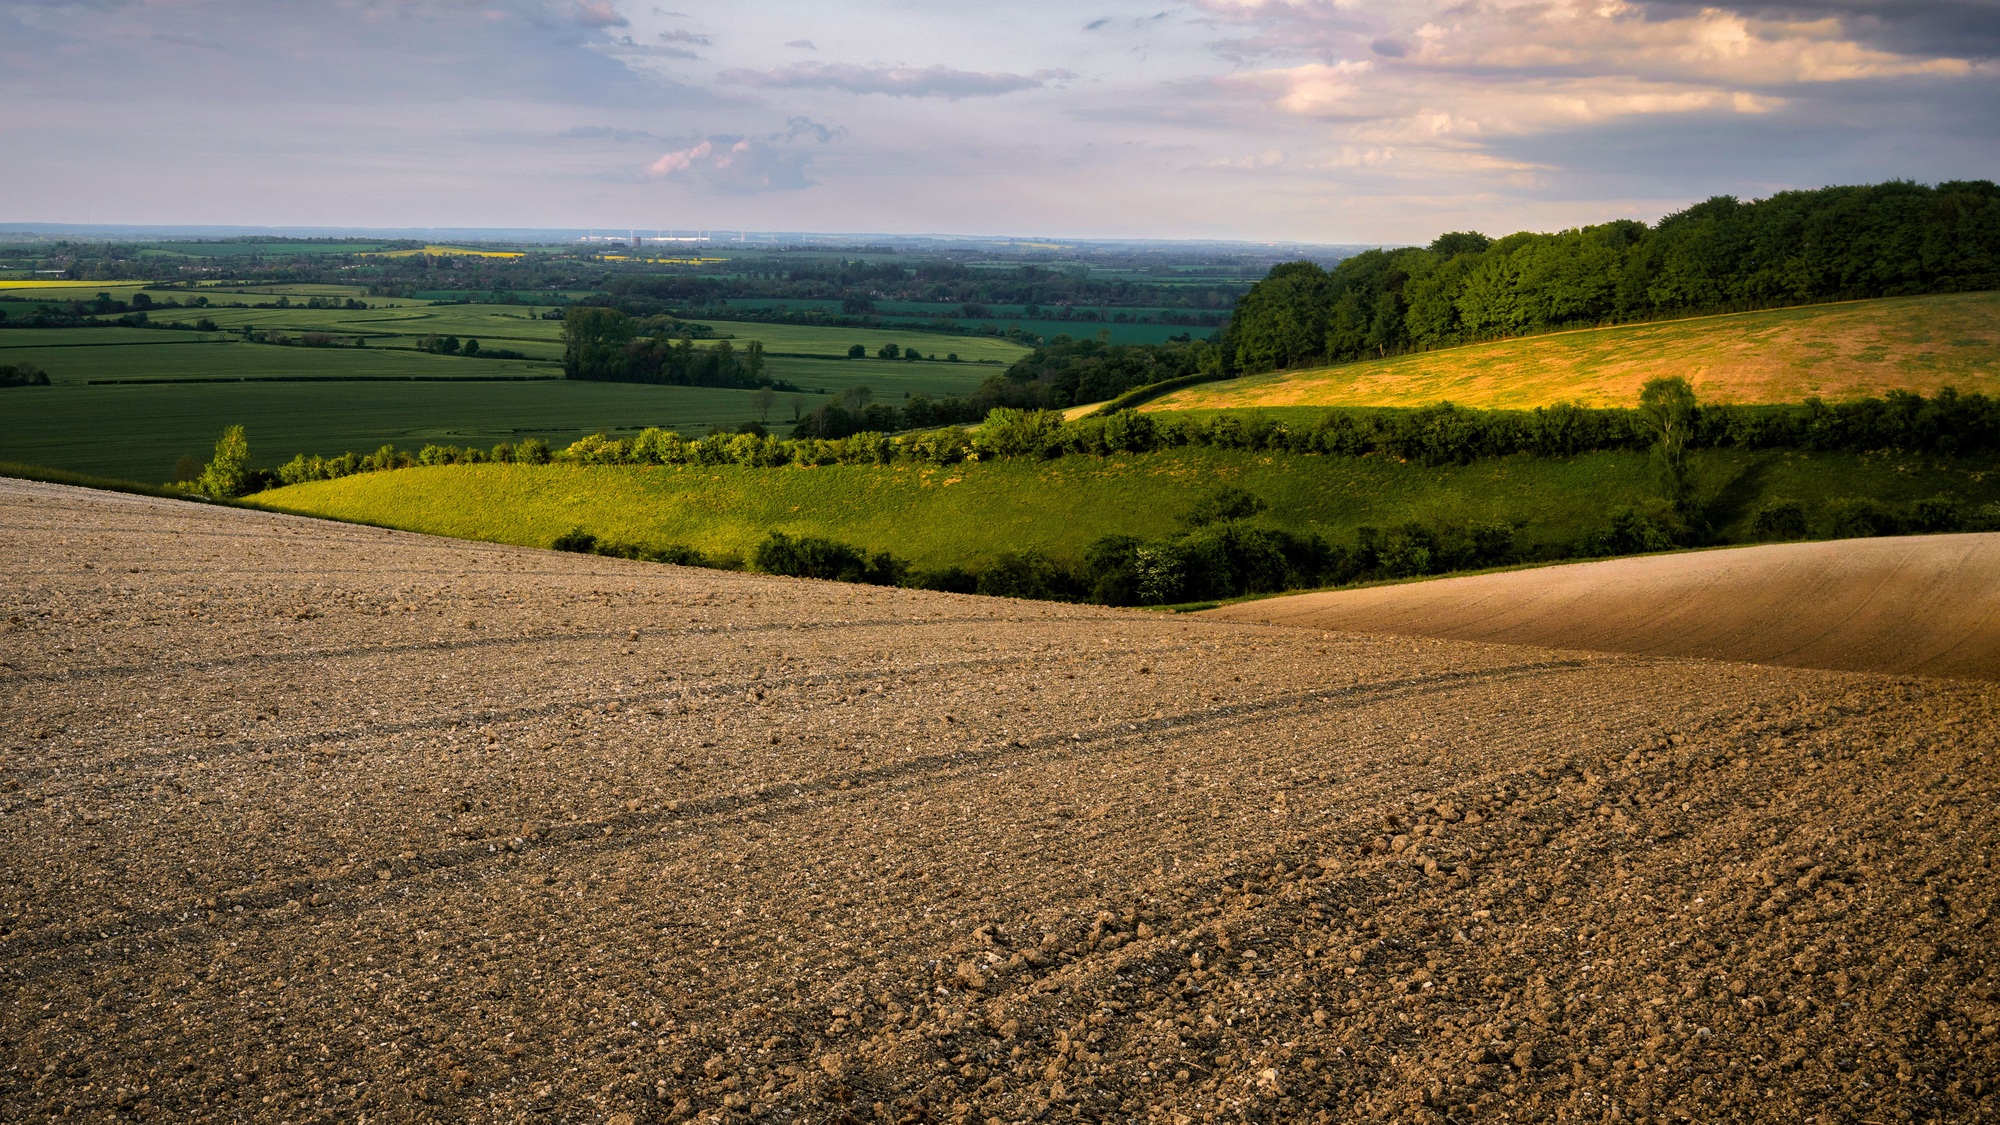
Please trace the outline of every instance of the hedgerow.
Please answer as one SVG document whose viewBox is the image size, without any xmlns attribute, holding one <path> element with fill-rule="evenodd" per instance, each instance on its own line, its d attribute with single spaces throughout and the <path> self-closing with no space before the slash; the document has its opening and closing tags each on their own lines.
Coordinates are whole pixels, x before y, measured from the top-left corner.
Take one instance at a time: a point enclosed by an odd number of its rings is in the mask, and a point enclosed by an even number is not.
<svg viewBox="0 0 2000 1125">
<path fill-rule="evenodd" d="M 941 466 L 989 458 L 1051 459 L 1066 456 L 1111 456 L 1196 447 L 1340 456 L 1385 456 L 1431 466 L 1522 454 L 1562 458 L 1590 452 L 1648 450 L 1658 438 L 1640 410 L 1559 405 L 1524 411 L 1486 411 L 1443 403 L 1415 409 L 1336 408 L 1303 425 L 1260 414 L 1160 415 L 1129 411 L 1069 421 L 1052 411 L 994 409 L 978 429 L 951 427 L 892 435 L 870 431 L 839 438 L 779 438 L 766 434 L 716 432 L 696 439 L 653 427 L 627 439 L 594 434 L 554 451 L 536 439 L 484 449 L 430 444 L 412 453 L 385 446 L 368 455 L 296 457 L 276 471 L 279 482 L 293 484 L 406 466 L 491 463 L 613 465 L 735 465 L 764 468 L 906 463 Z M 1708 405 L 1696 408 L 1689 448 L 1796 449 L 1818 452 L 1896 451 L 1960 457 L 2000 451 L 2000 401 L 1947 388 L 1931 398 L 1905 392 L 1851 402 L 1763 406 Z"/>
</svg>

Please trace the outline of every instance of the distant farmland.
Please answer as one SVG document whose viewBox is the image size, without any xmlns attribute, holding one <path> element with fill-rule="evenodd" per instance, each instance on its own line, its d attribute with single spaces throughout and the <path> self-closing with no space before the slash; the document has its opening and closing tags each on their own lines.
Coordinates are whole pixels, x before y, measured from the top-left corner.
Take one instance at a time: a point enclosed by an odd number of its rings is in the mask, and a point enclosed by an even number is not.
<svg viewBox="0 0 2000 1125">
<path fill-rule="evenodd" d="M 171 328 L 0 328 L 0 364 L 31 365 L 49 373 L 53 386 L 2 391 L 11 425 L 0 437 L 0 459 L 143 481 L 164 480 L 183 455 L 206 455 L 224 425 L 248 424 L 258 465 L 272 466 L 297 453 L 332 454 L 392 443 L 413 448 L 429 442 L 484 445 L 536 436 L 561 445 L 592 432 L 629 433 L 654 424 L 692 434 L 760 419 L 747 390 L 585 383 L 561 379 L 562 325 L 523 305 L 403 305 L 362 310 L 205 308 L 155 309 L 153 325 L 213 321 L 215 333 Z M 880 401 L 899 402 L 908 394 L 963 395 L 1027 349 L 1006 340 L 907 332 L 715 322 L 737 348 L 754 339 L 765 342 L 769 376 L 802 389 L 782 392 L 767 421 L 779 426 L 851 387 L 866 386 Z M 435 334 L 523 352 L 529 359 L 505 360 L 436 355 L 414 349 L 419 337 Z M 323 331 L 345 346 L 359 334 L 367 346 L 314 347 L 248 342 L 234 330 L 245 326 L 297 339 Z M 873 356 L 890 341 L 940 357 L 938 361 L 888 361 Z M 116 285 L 92 283 L 72 290 L 83 300 Z M 862 344 L 870 358 L 844 359 L 853 344 Z M 941 361 L 955 351 L 964 362 Z"/>
<path fill-rule="evenodd" d="M 1630 406 L 1647 378 L 1686 376 L 1705 400 L 1743 403 L 1797 402 L 1814 395 L 1834 401 L 1902 388 L 1930 395 L 1947 386 L 1993 393 L 2000 390 L 2000 293 L 1986 292 L 1854 302 L 1559 333 L 1303 371 L 1279 372 L 1189 388 L 1150 403 L 1149 410 L 1342 405 L 1413 406 L 1445 400 L 1483 408 L 1525 408 L 1567 401 L 1596 406 Z"/>
</svg>

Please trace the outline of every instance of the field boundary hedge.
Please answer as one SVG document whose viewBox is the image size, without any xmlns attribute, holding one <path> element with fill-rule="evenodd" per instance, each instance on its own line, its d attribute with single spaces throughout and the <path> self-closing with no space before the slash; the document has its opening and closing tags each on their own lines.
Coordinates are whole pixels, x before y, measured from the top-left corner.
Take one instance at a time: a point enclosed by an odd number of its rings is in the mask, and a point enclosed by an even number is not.
<svg viewBox="0 0 2000 1125">
<path fill-rule="evenodd" d="M 1169 379 L 1139 387 L 1124 392 L 1102 405 L 1089 416 L 1102 417 L 1137 407 L 1184 388 L 1206 383 L 1227 380 L 1235 375 L 1218 372 L 1204 372 Z"/>
<path fill-rule="evenodd" d="M 277 480 L 287 485 L 413 465 L 553 462 L 604 465 L 731 464 L 754 467 L 913 463 L 944 466 L 987 458 L 1051 459 L 1073 455 L 1139 454 L 1188 446 L 1336 456 L 1384 456 L 1427 465 L 1461 464 L 1519 454 L 1558 457 L 1594 452 L 1646 450 L 1657 442 L 1653 424 L 1642 410 L 1559 405 L 1524 411 L 1476 410 L 1445 402 L 1421 408 L 1333 407 L 1311 424 L 1296 425 L 1255 412 L 1223 412 L 1211 417 L 1144 414 L 1128 409 L 1066 422 L 1058 411 L 994 409 L 976 431 L 954 426 L 895 435 L 870 431 L 839 438 L 778 438 L 764 434 L 715 432 L 693 441 L 655 426 L 627 440 L 593 434 L 557 451 L 536 440 L 484 449 L 429 444 L 414 454 L 385 445 L 371 454 L 348 453 L 336 458 L 298 456 L 276 471 Z M 1790 449 L 1861 453 L 1885 450 L 1962 457 L 2000 451 L 2000 400 L 1946 389 L 1930 399 L 1907 391 L 1834 405 L 1817 400 L 1789 406 L 1718 405 L 1694 408 L 1686 448 Z"/>
</svg>

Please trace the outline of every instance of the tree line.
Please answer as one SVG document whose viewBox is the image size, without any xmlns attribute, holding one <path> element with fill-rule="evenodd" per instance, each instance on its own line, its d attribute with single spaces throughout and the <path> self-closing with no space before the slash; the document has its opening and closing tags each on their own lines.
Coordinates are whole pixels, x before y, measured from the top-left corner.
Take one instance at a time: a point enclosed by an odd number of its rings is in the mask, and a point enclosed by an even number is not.
<svg viewBox="0 0 2000 1125">
<path fill-rule="evenodd" d="M 1382 456 L 1429 465 L 1447 465 L 1515 455 L 1562 457 L 1601 451 L 1654 451 L 1663 458 L 1670 500 L 1684 478 L 1687 449 L 1795 449 L 1817 452 L 1867 452 L 1888 450 L 1948 457 L 2000 453 L 2000 400 L 1946 389 L 1929 398 L 1905 391 L 1853 402 L 1760 406 L 1697 403 L 1680 380 L 1660 380 L 1680 392 L 1635 408 L 1590 408 L 1564 404 L 1524 411 L 1477 410 L 1444 403 L 1418 408 L 1332 408 L 1302 424 L 1261 414 L 1198 416 L 1155 415 L 1131 411 L 1067 421 L 1054 411 L 993 408 L 977 431 L 953 425 L 894 435 L 876 429 L 830 438 L 812 436 L 784 439 L 758 432 L 716 432 L 694 439 L 655 426 L 626 439 L 593 434 L 557 450 L 535 438 L 483 448 L 433 444 L 412 452 L 386 445 L 371 453 L 296 457 L 275 471 L 274 482 L 290 484 L 411 466 L 486 463 L 612 465 L 732 465 L 760 468 L 911 463 L 941 466 L 985 459 L 1128 455 L 1198 447 L 1327 456 Z"/>
<path fill-rule="evenodd" d="M 1786 192 L 1748 203 L 1720 195 L 1647 225 L 1625 220 L 1549 234 L 1522 232 L 1496 240 L 1475 232 L 1446 233 L 1424 247 L 1369 251 L 1341 261 L 1330 271 L 1308 261 L 1278 265 L 1242 298 L 1226 335 L 1233 365 L 1252 372 L 1361 359 L 1570 327 L 1835 300 L 2000 288 L 2000 187 L 1983 180 L 1925 185 L 1903 182 Z"/>
</svg>

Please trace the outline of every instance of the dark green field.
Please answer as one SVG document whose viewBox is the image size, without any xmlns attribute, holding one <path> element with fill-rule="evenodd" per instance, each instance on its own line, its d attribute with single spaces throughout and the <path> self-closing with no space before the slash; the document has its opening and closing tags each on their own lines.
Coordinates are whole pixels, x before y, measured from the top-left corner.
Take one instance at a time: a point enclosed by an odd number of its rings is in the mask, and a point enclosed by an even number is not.
<svg viewBox="0 0 2000 1125">
<path fill-rule="evenodd" d="M 250 383 L 21 388 L 0 390 L 0 406 L 10 421 L 0 441 L 0 459 L 140 481 L 166 481 L 180 455 L 207 456 L 222 428 L 235 423 L 248 427 L 255 465 L 271 467 L 298 453 L 330 455 L 392 443 L 413 449 L 427 443 L 485 446 L 532 436 L 561 445 L 592 432 L 625 433 L 655 424 L 695 434 L 715 425 L 736 425 L 754 417 L 748 391 L 547 380 L 508 382 L 408 382 L 388 380 L 305 383 Z"/>
</svg>

